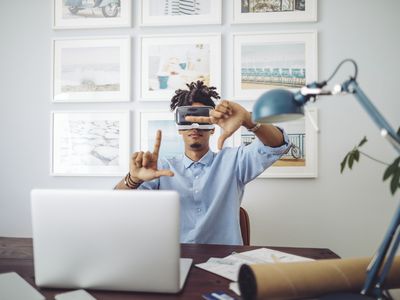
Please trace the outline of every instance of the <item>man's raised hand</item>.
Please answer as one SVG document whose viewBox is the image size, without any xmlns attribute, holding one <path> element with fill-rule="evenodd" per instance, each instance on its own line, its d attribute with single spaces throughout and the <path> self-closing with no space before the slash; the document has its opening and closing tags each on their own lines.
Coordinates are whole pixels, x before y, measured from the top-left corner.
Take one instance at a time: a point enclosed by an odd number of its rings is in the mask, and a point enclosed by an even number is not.
<svg viewBox="0 0 400 300">
<path fill-rule="evenodd" d="M 223 100 L 214 108 L 216 109 L 210 111 L 210 116 L 206 117 L 186 116 L 185 120 L 191 122 L 216 124 L 222 128 L 222 132 L 218 140 L 218 149 L 221 150 L 226 139 L 230 137 L 237 129 L 239 129 L 245 120 L 251 119 L 250 113 L 240 105 L 234 102 Z"/>
<path fill-rule="evenodd" d="M 157 130 L 154 148 L 152 153 L 148 151 L 146 152 L 141 151 L 133 153 L 130 162 L 130 174 L 131 178 L 134 182 L 147 181 L 164 176 L 174 176 L 173 172 L 167 169 L 163 170 L 158 170 L 157 164 L 161 142 L 162 135 L 161 130 Z"/>
</svg>

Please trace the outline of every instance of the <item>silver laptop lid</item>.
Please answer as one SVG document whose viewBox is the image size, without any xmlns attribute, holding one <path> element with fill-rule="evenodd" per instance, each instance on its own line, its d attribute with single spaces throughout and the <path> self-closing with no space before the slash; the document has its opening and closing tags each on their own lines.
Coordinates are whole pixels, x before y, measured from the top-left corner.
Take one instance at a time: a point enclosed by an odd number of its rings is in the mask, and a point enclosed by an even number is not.
<svg viewBox="0 0 400 300">
<path fill-rule="evenodd" d="M 36 285 L 44 287 L 79 288 L 133 291 L 166 292 L 179 292 L 179 262 L 180 254 L 179 231 L 179 195 L 173 191 L 126 191 L 104 190 L 33 190 L 31 194 L 35 277 Z"/>
</svg>

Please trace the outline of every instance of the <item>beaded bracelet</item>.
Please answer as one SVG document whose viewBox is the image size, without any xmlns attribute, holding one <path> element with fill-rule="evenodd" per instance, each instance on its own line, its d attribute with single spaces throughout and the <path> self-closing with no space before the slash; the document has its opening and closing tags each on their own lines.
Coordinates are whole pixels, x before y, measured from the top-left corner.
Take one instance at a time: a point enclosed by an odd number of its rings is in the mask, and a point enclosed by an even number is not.
<svg viewBox="0 0 400 300">
<path fill-rule="evenodd" d="M 135 182 L 131 179 L 130 173 L 129 173 L 125 176 L 124 181 L 124 183 L 128 188 L 133 189 L 137 188 L 143 181 Z"/>
</svg>

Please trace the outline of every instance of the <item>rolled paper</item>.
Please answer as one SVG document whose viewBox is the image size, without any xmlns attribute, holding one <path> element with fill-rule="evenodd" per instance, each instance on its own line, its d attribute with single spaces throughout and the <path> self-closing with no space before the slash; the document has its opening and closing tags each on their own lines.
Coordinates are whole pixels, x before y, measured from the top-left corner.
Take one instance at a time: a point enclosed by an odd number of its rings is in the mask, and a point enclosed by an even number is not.
<svg viewBox="0 0 400 300">
<path fill-rule="evenodd" d="M 243 300 L 266 299 L 293 299 L 315 297 L 327 294 L 341 292 L 360 292 L 364 284 L 366 277 L 366 270 L 371 260 L 370 256 L 365 258 L 333 259 L 318 260 L 306 262 L 242 265 L 239 272 L 239 286 Z M 384 284 L 385 289 L 400 288 L 400 256 L 397 256 L 394 261 Z"/>
</svg>

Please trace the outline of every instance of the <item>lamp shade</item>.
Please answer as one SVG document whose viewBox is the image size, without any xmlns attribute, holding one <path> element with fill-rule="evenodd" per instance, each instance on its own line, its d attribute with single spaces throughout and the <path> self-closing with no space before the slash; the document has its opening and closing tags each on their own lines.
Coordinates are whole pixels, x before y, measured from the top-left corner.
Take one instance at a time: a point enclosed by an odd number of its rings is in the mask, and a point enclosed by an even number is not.
<svg viewBox="0 0 400 300">
<path fill-rule="evenodd" d="M 294 120 L 299 118 L 303 116 L 304 112 L 303 103 L 295 100 L 295 95 L 291 92 L 287 90 L 281 89 L 275 89 L 264 93 L 260 96 L 256 102 L 253 107 L 252 114 L 252 118 L 254 122 L 263 123 L 271 123 L 284 122 Z"/>
</svg>

